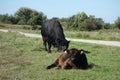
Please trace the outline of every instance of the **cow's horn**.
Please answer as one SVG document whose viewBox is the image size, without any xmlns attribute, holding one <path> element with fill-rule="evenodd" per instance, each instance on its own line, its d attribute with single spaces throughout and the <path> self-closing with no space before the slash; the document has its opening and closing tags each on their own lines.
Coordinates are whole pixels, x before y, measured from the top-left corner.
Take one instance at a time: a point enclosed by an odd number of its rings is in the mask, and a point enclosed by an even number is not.
<svg viewBox="0 0 120 80">
<path fill-rule="evenodd" d="M 64 52 L 65 53 L 67 53 L 66 49 Z"/>
<path fill-rule="evenodd" d="M 80 54 L 83 54 L 84 52 L 85 51 L 81 51 Z"/>
</svg>

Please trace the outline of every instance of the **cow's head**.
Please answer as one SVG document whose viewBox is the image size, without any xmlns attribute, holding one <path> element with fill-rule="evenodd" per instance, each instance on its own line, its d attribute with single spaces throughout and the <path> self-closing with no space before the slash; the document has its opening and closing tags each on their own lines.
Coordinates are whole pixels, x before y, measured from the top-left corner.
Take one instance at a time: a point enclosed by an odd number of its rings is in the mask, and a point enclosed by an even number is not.
<svg viewBox="0 0 120 80">
<path fill-rule="evenodd" d="M 58 50 L 60 51 L 64 51 L 68 49 L 70 41 L 65 40 L 61 40 L 60 42 L 59 40 L 59 46 Z"/>
</svg>

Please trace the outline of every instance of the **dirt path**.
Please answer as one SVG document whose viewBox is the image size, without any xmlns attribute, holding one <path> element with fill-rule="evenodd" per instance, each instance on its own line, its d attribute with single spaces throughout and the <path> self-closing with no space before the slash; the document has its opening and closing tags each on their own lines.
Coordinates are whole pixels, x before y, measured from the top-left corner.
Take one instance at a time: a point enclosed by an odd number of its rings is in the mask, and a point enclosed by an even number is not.
<svg viewBox="0 0 120 80">
<path fill-rule="evenodd" d="M 118 41 L 111 41 L 97 40 L 90 40 L 80 39 L 76 39 L 68 38 L 66 39 L 72 41 L 76 42 L 80 42 L 89 43 L 100 44 L 109 46 L 113 46 L 120 47 L 120 42 Z M 5 32 L 18 32 L 18 33 L 27 37 L 38 38 L 42 38 L 40 34 L 36 34 L 26 33 L 18 31 L 7 30 L 1 29 L 0 30 L 0 31 Z"/>
</svg>

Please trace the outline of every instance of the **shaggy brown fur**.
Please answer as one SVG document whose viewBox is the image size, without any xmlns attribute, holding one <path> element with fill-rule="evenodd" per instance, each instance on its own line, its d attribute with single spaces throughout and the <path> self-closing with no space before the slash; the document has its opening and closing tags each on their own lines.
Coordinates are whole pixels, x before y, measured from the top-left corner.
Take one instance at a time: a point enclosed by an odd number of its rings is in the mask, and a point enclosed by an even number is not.
<svg viewBox="0 0 120 80">
<path fill-rule="evenodd" d="M 68 50 L 62 54 L 56 59 L 54 63 L 48 66 L 47 69 L 52 69 L 50 68 L 56 67 L 64 69 L 73 69 L 71 68 L 77 69 L 81 69 L 79 68 L 84 69 L 86 69 L 88 65 L 87 59 L 85 54 L 84 51 L 85 50 L 80 49 L 82 50 L 75 49 L 77 48 L 73 48 L 69 50 Z"/>
</svg>

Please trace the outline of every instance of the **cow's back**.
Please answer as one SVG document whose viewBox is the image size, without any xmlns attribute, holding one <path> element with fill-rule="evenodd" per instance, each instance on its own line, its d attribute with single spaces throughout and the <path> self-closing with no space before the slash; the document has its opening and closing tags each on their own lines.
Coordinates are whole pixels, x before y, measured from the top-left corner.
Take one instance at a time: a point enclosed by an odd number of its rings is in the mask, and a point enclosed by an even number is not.
<svg viewBox="0 0 120 80">
<path fill-rule="evenodd" d="M 59 23 L 60 22 L 54 19 L 52 19 L 50 20 L 45 21 L 41 29 L 41 32 L 42 36 L 46 36 L 50 38 L 56 39 L 60 39 L 64 40 L 65 38 L 61 24 Z"/>
</svg>

